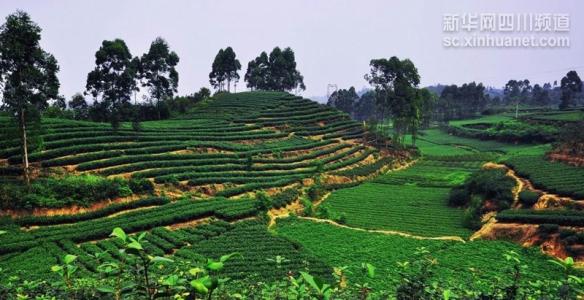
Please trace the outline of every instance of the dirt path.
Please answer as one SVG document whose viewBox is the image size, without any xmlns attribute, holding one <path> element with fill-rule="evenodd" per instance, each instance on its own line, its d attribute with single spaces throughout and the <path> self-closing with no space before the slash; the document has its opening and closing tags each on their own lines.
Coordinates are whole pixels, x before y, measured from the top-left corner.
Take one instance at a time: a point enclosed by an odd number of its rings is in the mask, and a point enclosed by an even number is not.
<svg viewBox="0 0 584 300">
<path fill-rule="evenodd" d="M 519 200 L 519 193 L 524 190 L 535 192 L 540 194 L 539 201 L 532 207 L 535 209 L 546 209 L 552 207 L 560 207 L 569 204 L 575 204 L 583 208 L 584 206 L 581 201 L 570 197 L 562 196 L 548 192 L 548 191 L 535 188 L 531 181 L 516 174 L 514 170 L 507 165 L 490 162 L 483 164 L 483 168 L 499 168 L 507 170 L 507 175 L 515 180 L 517 184 L 513 191 L 514 201 L 512 208 L 519 208 L 520 205 Z"/>
<path fill-rule="evenodd" d="M 279 209 L 270 209 L 267 213 L 270 219 L 269 223 L 268 224 L 268 228 L 272 228 L 276 223 L 276 219 L 280 218 L 284 218 L 289 216 L 291 212 L 298 212 L 302 210 L 303 208 L 302 204 L 301 204 L 299 199 L 296 199 L 295 201 L 288 205 Z"/>
<path fill-rule="evenodd" d="M 428 237 L 420 236 L 398 231 L 386 230 L 381 230 L 367 229 L 352 227 L 334 222 L 334 221 L 326 219 L 322 219 L 311 217 L 297 217 L 304 220 L 309 220 L 315 222 L 322 223 L 326 223 L 337 227 L 342 228 L 358 231 L 373 233 L 377 233 L 389 235 L 397 235 L 410 238 L 421 240 L 442 240 L 462 242 L 464 243 L 466 242 L 463 238 L 456 236 L 450 236 Z M 273 221 L 275 225 L 276 219 L 286 217 L 288 216 L 276 216 Z"/>
<path fill-rule="evenodd" d="M 508 167 L 507 165 L 494 163 L 492 162 L 488 162 L 483 165 L 483 168 L 488 169 L 503 169 L 507 171 L 505 174 L 515 180 L 516 184 L 512 191 L 514 200 L 512 206 L 513 208 L 517 208 L 519 205 L 519 193 L 526 187 L 532 187 L 531 183 L 525 179 L 522 178 L 516 175 L 515 171 Z"/>
<path fill-rule="evenodd" d="M 461 242 L 465 243 L 465 240 L 458 236 L 450 236 L 428 237 L 420 236 L 399 231 L 387 230 L 380 230 L 368 229 L 352 227 L 338 223 L 328 219 L 323 219 L 311 217 L 299 217 L 299 218 L 316 222 L 327 223 L 337 227 L 366 232 L 390 235 L 397 235 L 405 237 L 423 240 L 445 240 Z M 295 202 L 283 208 L 277 210 L 273 209 L 268 212 L 270 219 L 268 227 L 271 228 L 277 223 L 277 219 L 281 218 L 285 218 L 289 216 L 291 210 L 297 212 L 301 210 L 303 207 L 298 199 Z M 384 174 L 405 169 L 414 164 L 418 160 L 413 160 L 394 169 L 388 170 Z M 327 199 L 332 193 L 328 192 L 320 199 L 314 202 L 313 203 L 313 209 L 317 207 Z"/>
</svg>

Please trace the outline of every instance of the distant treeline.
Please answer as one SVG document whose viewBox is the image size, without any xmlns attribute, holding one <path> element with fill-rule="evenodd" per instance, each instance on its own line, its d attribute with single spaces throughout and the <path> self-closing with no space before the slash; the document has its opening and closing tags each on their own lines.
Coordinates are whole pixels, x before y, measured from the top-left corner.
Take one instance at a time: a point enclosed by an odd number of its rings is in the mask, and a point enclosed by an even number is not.
<svg viewBox="0 0 584 300">
<path fill-rule="evenodd" d="M 529 80 L 509 80 L 505 86 L 501 89 L 486 87 L 481 83 L 472 82 L 459 85 L 437 85 L 424 88 L 434 95 L 432 103 L 431 116 L 426 117 L 438 121 L 445 121 L 472 117 L 481 114 L 487 114 L 497 112 L 511 106 L 555 107 L 561 109 L 584 105 L 584 93 L 582 93 L 582 82 L 576 71 L 570 71 L 559 82 L 532 85 Z M 378 96 L 374 90 L 370 90 L 358 95 L 353 86 L 347 89 L 340 89 L 332 93 L 328 100 L 327 104 L 337 108 L 349 114 L 356 120 L 379 120 L 382 116 L 379 106 Z"/>
</svg>

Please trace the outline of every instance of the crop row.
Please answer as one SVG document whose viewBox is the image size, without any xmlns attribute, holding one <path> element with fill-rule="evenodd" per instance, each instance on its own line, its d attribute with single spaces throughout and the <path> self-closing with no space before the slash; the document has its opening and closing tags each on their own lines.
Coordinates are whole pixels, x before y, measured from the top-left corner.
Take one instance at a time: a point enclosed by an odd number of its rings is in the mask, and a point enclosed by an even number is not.
<svg viewBox="0 0 584 300">
<path fill-rule="evenodd" d="M 298 189 L 293 188 L 289 188 L 272 197 L 272 206 L 277 209 L 284 207 L 290 204 L 299 197 L 299 193 Z"/>
<path fill-rule="evenodd" d="M 390 157 L 384 157 L 374 162 L 376 163 L 362 165 L 357 167 L 346 170 L 341 171 L 334 173 L 335 175 L 351 177 L 354 178 L 354 177 L 367 176 L 374 173 L 378 171 L 384 167 L 394 162 L 394 158 Z"/>
<path fill-rule="evenodd" d="M 300 176 L 291 176 L 281 179 L 275 180 L 271 180 L 266 182 L 262 182 L 250 183 L 239 186 L 233 188 L 229 188 L 216 193 L 216 196 L 229 197 L 239 195 L 248 192 L 250 192 L 262 189 L 277 187 L 281 187 L 289 185 L 300 181 L 304 177 Z"/>
<path fill-rule="evenodd" d="M 233 252 L 238 252 L 240 256 L 233 257 L 221 272 L 231 278 L 241 279 L 250 276 L 258 276 L 261 280 L 274 281 L 280 280 L 290 273 L 295 274 L 299 271 L 310 271 L 310 273 L 324 280 L 331 280 L 331 268 L 319 259 L 297 247 L 297 245 L 289 240 L 269 233 L 264 225 L 255 221 L 247 221 L 236 224 L 233 229 L 217 236 L 183 248 L 176 252 L 175 257 L 195 261 L 207 256 L 216 259 L 221 256 Z M 279 262 L 278 257 L 283 258 Z"/>
<path fill-rule="evenodd" d="M 150 198 L 146 198 L 134 201 L 111 204 L 102 209 L 90 212 L 65 215 L 38 216 L 32 215 L 16 218 L 12 221 L 21 226 L 36 226 L 74 223 L 87 220 L 100 218 L 124 211 L 143 207 L 158 206 L 166 204 L 170 202 L 167 198 L 161 197 L 152 197 Z"/>
<path fill-rule="evenodd" d="M 162 153 L 172 151 L 194 148 L 212 148 L 220 150 L 237 151 L 238 153 L 232 155 L 239 157 L 249 155 L 255 155 L 265 153 L 303 150 L 328 145 L 334 141 L 300 142 L 296 142 L 297 139 L 281 141 L 276 143 L 266 143 L 266 148 L 255 149 L 244 145 L 226 142 L 179 142 L 175 143 L 163 142 L 149 142 L 117 144 L 100 144 L 73 146 L 31 154 L 31 159 L 35 161 L 43 159 L 49 159 L 42 162 L 44 167 L 48 167 L 83 163 L 98 160 L 113 158 L 115 163 L 131 162 L 134 158 L 125 158 L 128 157 L 142 155 Z M 13 163 L 18 163 L 21 159 L 19 155 L 9 159 Z M 94 168 L 106 167 L 100 162 L 95 162 Z M 91 169 L 91 165 L 86 166 Z M 228 157 L 228 154 L 222 154 Z"/>
<path fill-rule="evenodd" d="M 406 185 L 394 185 L 371 183 L 365 183 L 355 187 L 334 191 L 321 206 L 328 208 L 332 215 L 343 215 L 347 225 L 369 229 L 380 229 L 401 231 L 423 236 L 468 235 L 469 231 L 462 226 L 463 210 L 447 207 L 447 198 L 450 188 L 421 187 Z"/>
<path fill-rule="evenodd" d="M 319 128 L 304 128 L 301 130 L 296 132 L 297 135 L 313 135 L 328 134 L 340 131 L 345 130 L 360 128 L 361 124 L 354 122 L 345 121 L 343 122 L 337 122 L 332 124 L 328 124 Z"/>
<path fill-rule="evenodd" d="M 5 235 L 0 238 L 0 254 L 23 250 L 34 246 L 40 242 L 55 241 L 69 239 L 76 243 L 108 237 L 114 227 L 123 227 L 128 233 L 146 230 L 156 227 L 174 224 L 211 216 L 232 220 L 257 214 L 253 201 L 235 201 L 223 199 L 214 199 L 203 201 L 180 201 L 152 208 L 129 212 L 118 216 L 78 222 L 73 225 L 49 226 L 17 234 Z"/>
<path fill-rule="evenodd" d="M 320 156 L 332 153 L 351 146 L 347 144 L 340 144 L 335 146 L 312 152 L 308 154 L 293 157 L 274 159 L 258 158 L 254 158 L 253 154 L 261 153 L 261 150 L 250 151 L 235 153 L 215 153 L 193 154 L 172 154 L 122 156 L 109 159 L 95 161 L 79 164 L 75 170 L 84 171 L 120 165 L 126 165 L 119 168 L 128 168 L 135 170 L 137 164 L 133 165 L 127 165 L 133 163 L 138 163 L 142 164 L 143 168 L 152 168 L 156 166 L 161 166 L 166 167 L 192 165 L 223 164 L 231 163 L 232 164 L 245 164 L 250 158 L 252 163 L 293 163 L 308 159 L 312 159 Z M 297 145 L 292 148 L 299 148 Z"/>
<path fill-rule="evenodd" d="M 499 222 L 508 223 L 517 223 L 540 224 L 555 224 L 563 226 L 567 226 L 584 227 L 584 213 L 580 211 L 566 210 L 541 210 L 519 209 L 514 210 L 506 210 L 497 214 L 496 218 Z"/>
<path fill-rule="evenodd" d="M 138 132 L 131 130 L 120 130 L 116 131 L 104 129 L 105 130 L 93 130 L 71 131 L 41 134 L 42 138 L 45 143 L 55 142 L 65 140 L 81 139 L 102 136 L 133 137 L 164 137 L 168 136 L 181 137 L 187 137 L 190 139 L 199 139 L 206 138 L 211 136 L 216 138 L 223 137 L 230 139 L 240 136 L 245 140 L 249 135 L 258 136 L 264 134 L 273 134 L 273 131 L 262 130 L 258 130 L 259 126 L 255 126 L 248 128 L 242 125 L 237 131 L 232 129 L 200 130 L 193 131 L 175 130 L 174 129 L 166 131 L 162 130 L 152 131 L 142 131 Z M 18 138 L 1 142 L 0 148 L 16 147 L 20 144 Z"/>
<path fill-rule="evenodd" d="M 547 160 L 541 156 L 515 156 L 508 159 L 506 163 L 517 172 L 517 174 L 530 180 L 537 187 L 548 191 L 554 193 L 562 195 L 575 197 L 579 199 L 584 199 L 584 168 L 580 168 L 557 162 L 552 162 Z"/>
<path fill-rule="evenodd" d="M 366 150 L 364 155 L 354 157 L 334 163 L 344 157 L 349 156 L 363 149 L 363 146 L 358 146 L 334 155 L 319 160 L 311 161 L 306 161 L 289 164 L 267 164 L 255 165 L 237 164 L 211 165 L 191 166 L 179 166 L 134 172 L 133 177 L 143 177 L 148 178 L 174 174 L 186 173 L 209 172 L 246 171 L 259 171 L 282 170 L 293 170 L 305 168 L 316 168 L 318 163 L 324 164 L 324 170 L 330 170 L 337 169 L 357 162 L 363 159 L 373 151 L 371 150 Z M 118 174 L 122 172 L 130 172 L 141 168 L 139 167 L 125 166 L 121 166 L 100 171 L 102 175 L 107 175 Z"/>
<path fill-rule="evenodd" d="M 197 141 L 203 141 L 207 142 L 212 141 L 238 141 L 243 140 L 266 139 L 282 138 L 287 136 L 289 134 L 277 132 L 261 134 L 257 134 L 252 132 L 252 133 L 244 135 L 209 136 L 200 136 L 194 137 L 187 135 L 172 135 L 150 136 L 102 136 L 73 139 L 68 139 L 43 143 L 46 150 L 56 149 L 73 145 L 83 145 L 105 143 L 140 142 L 154 142 L 159 141 L 174 142 Z M 18 147 L 11 147 L 0 152 L 4 156 L 15 155 L 19 151 Z"/>
</svg>

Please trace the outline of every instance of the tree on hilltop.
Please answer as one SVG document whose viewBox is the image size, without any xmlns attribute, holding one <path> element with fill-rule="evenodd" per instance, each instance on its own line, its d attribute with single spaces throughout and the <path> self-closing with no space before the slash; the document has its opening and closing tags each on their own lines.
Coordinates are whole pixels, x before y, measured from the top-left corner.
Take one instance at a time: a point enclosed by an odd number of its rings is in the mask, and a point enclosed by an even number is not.
<svg viewBox="0 0 584 300">
<path fill-rule="evenodd" d="M 215 58 L 212 65 L 212 70 L 209 75 L 210 83 L 213 87 L 219 91 L 225 91 L 225 83 L 227 83 L 227 91 L 230 92 L 231 82 L 233 82 L 235 86 L 240 78 L 238 71 L 241 70 L 241 64 L 237 58 L 235 53 L 231 47 L 227 47 L 226 49 L 220 49 Z"/>
<path fill-rule="evenodd" d="M 129 50 L 124 41 L 120 39 L 116 39 L 112 41 L 104 40 L 100 48 L 95 55 L 95 69 L 88 73 L 86 87 L 86 92 L 92 95 L 96 100 L 95 106 L 100 101 L 107 114 L 113 128 L 118 129 L 124 109 L 130 102 L 132 92 L 137 89 L 136 76 L 138 67 Z"/>
<path fill-rule="evenodd" d="M 160 107 L 160 102 L 164 100 L 172 98 L 178 87 L 179 75 L 176 69 L 179 59 L 178 55 L 174 51 L 170 51 L 168 43 L 159 36 L 151 44 L 148 52 L 143 55 L 139 61 L 139 73 L 138 77 L 143 81 L 141 86 L 148 88 L 150 94 L 150 98 L 156 100 L 157 116 L 161 120 Z"/>
<path fill-rule="evenodd" d="M 269 55 L 265 51 L 253 60 L 248 63 L 247 71 L 244 77 L 248 87 L 252 89 L 283 91 L 290 91 L 296 89 L 306 90 L 303 80 L 303 77 L 297 69 L 297 65 L 295 59 L 295 55 L 292 49 L 288 47 L 283 50 L 276 46 Z"/>
</svg>

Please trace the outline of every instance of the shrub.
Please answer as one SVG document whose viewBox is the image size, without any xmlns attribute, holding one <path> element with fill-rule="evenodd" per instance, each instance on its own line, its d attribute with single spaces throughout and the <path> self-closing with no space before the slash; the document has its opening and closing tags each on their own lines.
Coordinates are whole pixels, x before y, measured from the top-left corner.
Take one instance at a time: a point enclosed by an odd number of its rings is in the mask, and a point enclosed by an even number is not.
<svg viewBox="0 0 584 300">
<path fill-rule="evenodd" d="M 542 194 L 535 192 L 526 190 L 519 193 L 519 200 L 524 206 L 529 207 L 533 206 L 537 202 L 541 195 Z"/>
<path fill-rule="evenodd" d="M 449 196 L 448 204 L 451 206 L 457 207 L 464 206 L 467 204 L 470 199 L 470 193 L 463 187 L 456 187 L 451 190 Z"/>
<path fill-rule="evenodd" d="M 256 195 L 256 199 L 257 201 L 255 202 L 257 211 L 264 212 L 268 210 L 272 207 L 272 199 L 264 192 L 258 192 Z"/>
<path fill-rule="evenodd" d="M 493 201 L 497 209 L 499 210 L 510 207 L 510 206 L 513 201 L 513 195 L 512 191 L 515 186 L 515 181 L 506 175 L 506 171 L 503 169 L 486 169 L 476 172 L 467 179 L 465 186 L 469 193 L 475 195 L 481 195 L 484 199 Z"/>
<path fill-rule="evenodd" d="M 469 207 L 465 211 L 463 218 L 463 226 L 475 230 L 479 230 L 482 225 L 481 219 L 482 205 L 483 200 L 478 196 L 474 195 L 470 200 Z"/>
<path fill-rule="evenodd" d="M 559 228 L 559 225 L 555 224 L 540 224 L 538 227 L 537 231 L 543 236 L 545 237 L 551 234 L 558 232 Z"/>
<path fill-rule="evenodd" d="M 307 195 L 312 202 L 316 201 L 322 197 L 324 193 L 324 190 L 320 184 L 316 184 L 311 186 L 307 189 Z"/>
<path fill-rule="evenodd" d="M 131 178 L 128 183 L 131 190 L 135 193 L 152 193 L 154 190 L 154 185 L 150 180 L 142 178 Z"/>
<path fill-rule="evenodd" d="M 68 176 L 60 178 L 41 178 L 34 181 L 31 186 L 29 191 L 26 186 L 19 184 L 8 184 L 0 186 L 0 207 L 5 208 L 28 209 L 39 207 L 45 207 L 56 208 L 71 205 L 76 205 L 87 206 L 94 202 L 121 197 L 126 197 L 133 193 L 127 181 L 120 178 L 108 179 L 103 177 L 92 175 L 83 175 L 81 176 Z"/>
</svg>

